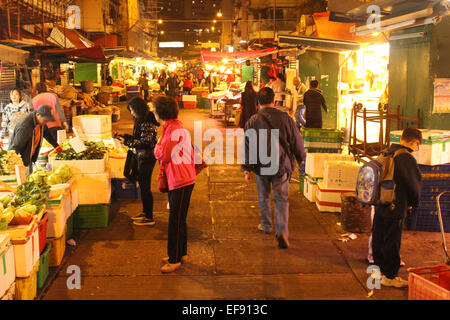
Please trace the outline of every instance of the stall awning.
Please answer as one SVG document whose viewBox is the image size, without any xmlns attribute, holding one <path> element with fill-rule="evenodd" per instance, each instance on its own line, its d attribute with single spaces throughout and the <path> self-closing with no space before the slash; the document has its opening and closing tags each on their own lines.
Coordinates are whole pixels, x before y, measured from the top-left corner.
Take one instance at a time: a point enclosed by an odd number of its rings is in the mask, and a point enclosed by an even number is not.
<svg viewBox="0 0 450 320">
<path fill-rule="evenodd" d="M 41 51 L 42 53 L 51 54 L 55 54 L 64 55 L 68 56 L 81 58 L 94 61 L 101 62 L 105 62 L 106 58 L 102 47 L 94 47 L 94 48 L 74 49 L 49 49 Z"/>
<path fill-rule="evenodd" d="M 50 35 L 47 39 L 50 42 L 62 48 L 69 49 L 80 49 L 91 48 L 95 47 L 95 44 L 83 36 L 75 30 L 70 29 L 66 29 L 59 27 L 54 27 Z"/>
<path fill-rule="evenodd" d="M 274 48 L 270 48 L 266 49 L 250 51 L 230 52 L 215 52 L 204 50 L 201 51 L 201 55 L 202 63 L 217 61 L 223 61 L 225 58 L 228 62 L 235 63 L 240 63 L 245 61 L 254 59 L 262 57 L 267 55 L 276 53 L 278 49 Z"/>
<path fill-rule="evenodd" d="M 29 54 L 29 52 L 20 49 L 14 48 L 0 44 L 0 61 L 4 62 L 20 64 L 25 64 Z"/>
<path fill-rule="evenodd" d="M 279 35 L 279 44 L 287 44 L 308 47 L 311 49 L 323 49 L 333 51 L 360 50 L 360 43 L 353 41 L 348 41 L 332 39 L 311 37 L 292 35 Z"/>
</svg>

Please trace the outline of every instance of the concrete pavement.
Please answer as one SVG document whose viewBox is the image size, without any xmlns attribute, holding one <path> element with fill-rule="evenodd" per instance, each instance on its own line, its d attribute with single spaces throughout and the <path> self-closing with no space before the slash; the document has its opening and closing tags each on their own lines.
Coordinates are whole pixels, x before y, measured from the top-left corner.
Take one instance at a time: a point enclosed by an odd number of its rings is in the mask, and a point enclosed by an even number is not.
<svg viewBox="0 0 450 320">
<path fill-rule="evenodd" d="M 384 288 L 375 291 L 371 298 L 366 297 L 369 291 L 366 286 L 368 265 L 366 261 L 368 234 L 359 234 L 357 239 L 344 242 L 338 240 L 345 231 L 338 224 L 340 220 L 339 215 L 318 212 L 317 208 L 299 193 L 299 183 L 292 181 L 290 189 L 290 219 L 289 224 L 291 248 L 284 250 L 278 248 L 274 236 L 258 232 L 256 226 L 260 223 L 255 183 L 245 184 L 239 165 L 213 165 L 198 175 L 187 220 L 188 226 L 188 248 L 189 262 L 178 271 L 167 275 L 160 274 L 161 258 L 166 256 L 168 215 L 166 194 L 159 193 L 156 186 L 157 168 L 153 171 L 152 188 L 154 192 L 156 225 L 152 227 L 142 227 L 133 225 L 130 217 L 141 211 L 140 199 L 119 200 L 113 203 L 110 224 L 106 229 L 80 230 L 73 235 L 78 244 L 75 248 L 67 247 L 65 258 L 61 267 L 52 269 L 51 279 L 39 295 L 39 299 L 156 299 L 166 300 L 189 299 L 357 299 L 407 299 L 407 289 Z M 439 233 L 405 231 L 402 246 L 402 256 L 408 266 L 440 265 L 443 261 Z M 207 112 L 200 110 L 181 110 L 180 118 L 188 129 L 193 129 L 193 120 L 201 120 L 204 128 L 226 129 L 221 121 L 208 118 Z M 82 278 L 80 290 L 69 290 L 66 284 L 68 275 L 65 270 L 72 264 L 80 267 Z M 133 125 L 125 108 L 122 112 L 122 120 L 115 127 L 129 132 Z M 407 268 L 402 268 L 400 275 L 407 279 Z"/>
</svg>

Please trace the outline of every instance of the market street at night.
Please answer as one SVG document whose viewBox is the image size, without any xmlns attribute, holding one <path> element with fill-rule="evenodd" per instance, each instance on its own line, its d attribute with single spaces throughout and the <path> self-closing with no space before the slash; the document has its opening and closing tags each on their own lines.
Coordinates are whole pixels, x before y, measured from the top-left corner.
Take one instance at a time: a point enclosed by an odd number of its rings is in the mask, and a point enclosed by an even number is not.
<svg viewBox="0 0 450 320">
<path fill-rule="evenodd" d="M 167 195 L 155 192 L 155 227 L 134 226 L 130 218 L 139 211 L 139 200 L 123 200 L 114 203 L 111 223 L 106 229 L 83 230 L 74 234 L 77 244 L 75 248 L 67 247 L 67 252 L 58 273 L 50 275 L 51 281 L 38 298 L 45 299 L 160 299 L 164 300 L 255 299 L 311 299 L 376 299 L 399 300 L 407 299 L 408 293 L 406 289 L 386 288 L 375 290 L 371 298 L 367 297 L 368 264 L 365 259 L 367 252 L 368 234 L 359 234 L 357 239 L 344 242 L 338 240 L 345 231 L 338 225 L 340 218 L 337 214 L 319 212 L 314 204 L 306 200 L 299 192 L 299 184 L 292 181 L 290 187 L 290 228 L 291 248 L 285 251 L 279 250 L 273 234 L 269 236 L 258 231 L 259 215 L 255 183 L 248 185 L 244 182 L 241 169 L 237 166 L 216 165 L 209 168 L 199 176 L 192 196 L 191 207 L 187 220 L 190 241 L 188 251 L 189 261 L 180 272 L 167 276 L 160 273 L 161 260 L 167 247 Z M 400 272 L 407 278 L 406 268 L 424 265 L 439 265 L 442 260 L 439 233 L 406 231 L 402 243 L 402 255 L 407 264 Z M 209 119 L 206 112 L 199 110 L 181 110 L 181 118 L 189 129 L 194 120 L 202 120 L 205 127 L 223 128 L 222 122 Z M 71 265 L 80 266 L 82 281 L 80 290 L 68 290 L 66 269 Z M 118 125 L 131 129 L 131 121 L 124 120 Z M 156 189 L 156 170 L 154 170 L 152 189 Z"/>
</svg>

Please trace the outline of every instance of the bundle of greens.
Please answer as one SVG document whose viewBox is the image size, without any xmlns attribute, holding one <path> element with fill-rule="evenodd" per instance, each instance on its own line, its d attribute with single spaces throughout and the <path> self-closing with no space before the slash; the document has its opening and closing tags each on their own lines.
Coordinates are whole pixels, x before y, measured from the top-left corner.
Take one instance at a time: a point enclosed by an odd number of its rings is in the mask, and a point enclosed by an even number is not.
<svg viewBox="0 0 450 320">
<path fill-rule="evenodd" d="M 23 165 L 23 162 L 21 156 L 17 154 L 14 150 L 0 150 L 0 175 L 14 175 L 15 173 L 15 165 Z"/>
<path fill-rule="evenodd" d="M 36 206 L 38 213 L 47 202 L 48 200 L 48 194 L 50 187 L 45 180 L 40 181 L 27 181 L 23 184 L 18 186 L 15 196 L 9 204 L 11 206 L 17 208 L 30 204 Z"/>
<path fill-rule="evenodd" d="M 68 141 L 67 141 L 62 145 L 63 151 L 56 156 L 56 160 L 94 160 L 103 159 L 104 155 L 107 153 L 107 149 L 101 141 L 97 142 L 89 141 L 84 143 L 87 148 L 88 149 L 84 151 L 77 154 Z"/>
</svg>

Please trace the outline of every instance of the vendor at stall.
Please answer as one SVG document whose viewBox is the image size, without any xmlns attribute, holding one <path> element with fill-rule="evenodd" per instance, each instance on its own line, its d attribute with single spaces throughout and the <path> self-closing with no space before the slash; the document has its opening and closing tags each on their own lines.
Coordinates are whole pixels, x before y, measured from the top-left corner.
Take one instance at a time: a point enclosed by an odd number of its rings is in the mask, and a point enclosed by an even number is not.
<svg viewBox="0 0 450 320">
<path fill-rule="evenodd" d="M 22 157 L 22 160 L 25 166 L 29 166 L 31 173 L 33 163 L 37 161 L 43 139 L 44 137 L 54 148 L 55 146 L 57 153 L 62 152 L 62 148 L 58 146 L 57 140 L 53 138 L 46 123 L 56 121 L 52 113 L 52 108 L 47 105 L 41 105 L 33 112 L 29 114 L 20 122 L 16 126 L 10 139 L 9 150 L 13 150 Z"/>
</svg>

